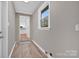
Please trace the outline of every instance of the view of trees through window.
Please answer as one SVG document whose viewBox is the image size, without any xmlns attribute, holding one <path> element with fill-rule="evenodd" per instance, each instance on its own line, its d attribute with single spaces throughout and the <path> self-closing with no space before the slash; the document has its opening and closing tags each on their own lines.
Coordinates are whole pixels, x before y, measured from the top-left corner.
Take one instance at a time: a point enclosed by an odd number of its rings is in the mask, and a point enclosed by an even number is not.
<svg viewBox="0 0 79 59">
<path fill-rule="evenodd" d="M 40 22 L 41 20 L 40 24 L 41 22 L 41 27 L 48 27 L 48 12 L 49 6 L 47 5 L 41 12 L 41 19 Z"/>
</svg>

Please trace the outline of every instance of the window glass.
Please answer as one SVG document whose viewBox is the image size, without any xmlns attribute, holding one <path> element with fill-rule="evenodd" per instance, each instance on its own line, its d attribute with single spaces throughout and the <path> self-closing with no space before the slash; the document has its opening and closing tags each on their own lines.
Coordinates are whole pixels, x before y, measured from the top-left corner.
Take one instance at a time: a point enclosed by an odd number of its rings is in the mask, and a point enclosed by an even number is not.
<svg viewBox="0 0 79 59">
<path fill-rule="evenodd" d="M 48 6 L 46 6 L 41 12 L 41 27 L 48 27 Z"/>
</svg>

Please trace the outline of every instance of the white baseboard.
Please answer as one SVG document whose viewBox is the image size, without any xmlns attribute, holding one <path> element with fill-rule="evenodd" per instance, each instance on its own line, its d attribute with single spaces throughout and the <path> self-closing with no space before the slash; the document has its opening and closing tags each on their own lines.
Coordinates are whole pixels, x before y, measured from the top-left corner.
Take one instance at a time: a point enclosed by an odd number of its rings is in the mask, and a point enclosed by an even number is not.
<svg viewBox="0 0 79 59">
<path fill-rule="evenodd" d="M 9 55 L 9 57 L 10 59 L 13 52 L 14 48 L 16 44 L 16 41 L 13 46 Z"/>
<path fill-rule="evenodd" d="M 33 39 L 32 41 L 34 43 L 45 55 L 49 58 L 53 58 L 48 54 L 46 54 L 44 49 L 37 44 Z"/>
<path fill-rule="evenodd" d="M 45 52 L 45 50 L 38 45 L 33 39 L 32 41 L 44 54 Z"/>
</svg>

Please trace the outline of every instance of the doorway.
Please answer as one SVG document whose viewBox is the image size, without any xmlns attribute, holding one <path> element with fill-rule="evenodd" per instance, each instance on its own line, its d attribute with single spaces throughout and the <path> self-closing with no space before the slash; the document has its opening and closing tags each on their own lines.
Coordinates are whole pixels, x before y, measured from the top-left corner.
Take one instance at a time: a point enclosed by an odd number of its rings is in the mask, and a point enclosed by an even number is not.
<svg viewBox="0 0 79 59">
<path fill-rule="evenodd" d="M 20 15 L 19 18 L 19 40 L 21 41 L 25 41 L 30 39 L 30 16 Z"/>
</svg>

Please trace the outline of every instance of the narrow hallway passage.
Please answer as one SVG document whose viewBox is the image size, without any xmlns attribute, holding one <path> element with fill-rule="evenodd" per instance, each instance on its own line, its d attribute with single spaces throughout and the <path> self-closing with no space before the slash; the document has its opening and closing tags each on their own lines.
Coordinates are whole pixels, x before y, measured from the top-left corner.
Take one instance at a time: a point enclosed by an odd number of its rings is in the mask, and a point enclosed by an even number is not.
<svg viewBox="0 0 79 59">
<path fill-rule="evenodd" d="M 0 1 L 0 58 L 79 58 L 79 1 L 26 1 Z"/>
<path fill-rule="evenodd" d="M 32 42 L 28 40 L 29 41 L 21 42 L 17 42 L 14 49 L 11 57 L 14 58 L 47 58 L 45 56 L 41 55 L 37 48 L 36 48 Z"/>
</svg>

